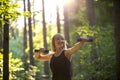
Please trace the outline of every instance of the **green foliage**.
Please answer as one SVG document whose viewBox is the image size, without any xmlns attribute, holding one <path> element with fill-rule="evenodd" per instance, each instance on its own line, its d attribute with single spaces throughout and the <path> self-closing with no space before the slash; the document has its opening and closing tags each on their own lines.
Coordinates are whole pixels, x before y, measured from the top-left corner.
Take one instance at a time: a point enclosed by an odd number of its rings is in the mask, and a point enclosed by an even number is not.
<svg viewBox="0 0 120 80">
<path fill-rule="evenodd" d="M 10 38 L 11 36 L 10 43 L 10 47 L 9 45 L 10 50 L 13 54 L 13 56 L 11 57 L 18 59 L 22 59 L 21 62 L 23 63 L 22 66 L 22 68 L 25 70 L 15 72 L 14 70 L 13 73 L 17 74 L 14 76 L 17 76 L 17 79 L 21 79 L 21 80 L 25 79 L 30 80 L 34 80 L 36 75 L 37 70 L 38 71 L 37 67 L 33 66 L 30 66 L 29 63 L 29 58 L 28 57 L 29 55 L 27 50 L 25 54 L 23 51 L 23 47 L 24 49 L 23 44 L 23 38 L 20 33 L 19 35 L 19 32 L 17 32 L 15 28 L 11 28 L 10 32 L 11 30 L 11 33 Z"/>
<path fill-rule="evenodd" d="M 35 80 L 36 72 L 38 72 L 39 71 L 36 66 L 33 66 L 31 65 L 28 71 L 25 71 L 25 78 L 28 80 Z"/>
<path fill-rule="evenodd" d="M 35 63 L 37 64 L 35 64 L 38 69 L 39 69 L 37 73 L 36 74 L 36 79 L 39 80 L 43 80 L 42 77 L 42 76 L 44 73 L 44 61 L 37 61 L 36 59 Z"/>
<path fill-rule="evenodd" d="M 93 80 L 104 80 L 108 79 L 111 80 L 115 80 L 115 52 L 114 39 L 113 35 L 114 36 L 113 26 L 109 25 L 105 27 L 94 26 L 92 29 L 92 34 L 94 34 L 94 42 L 96 45 L 95 44 L 95 49 L 93 49 L 93 44 L 91 43 L 86 43 L 77 53 L 73 55 L 73 74 L 74 72 L 73 80 L 88 80 L 86 79 Z M 90 29 L 86 28 L 86 26 L 82 26 L 82 27 L 77 28 L 78 33 L 81 35 L 82 34 L 78 32 L 80 31 L 84 32 L 85 37 L 89 32 Z M 72 35 L 72 36 L 76 36 L 77 34 L 77 38 L 79 36 L 75 31 Z M 96 53 L 93 53 L 93 50 L 96 50 Z M 91 34 L 91 31 L 90 32 Z"/>
<path fill-rule="evenodd" d="M 86 26 L 83 26 L 79 27 L 76 31 L 76 33 L 80 36 L 92 37 L 95 36 L 95 31 L 93 31 L 93 28 L 95 27 Z"/>
<path fill-rule="evenodd" d="M 21 72 L 25 69 L 23 68 L 22 67 L 23 61 L 22 63 L 21 59 L 17 58 L 12 58 L 12 53 L 9 53 L 9 66 L 10 76 L 10 80 L 16 79 L 20 79 L 22 76 Z M 3 71 L 3 56 L 0 52 L 0 67 L 1 73 L 0 71 L 0 76 L 2 79 Z"/>
<path fill-rule="evenodd" d="M 23 50 L 23 44 L 22 37 L 19 37 L 19 35 L 16 39 L 12 38 L 10 39 L 10 43 L 9 47 L 10 49 L 9 50 L 13 53 L 13 57 L 16 58 L 20 58 L 24 55 Z"/>
<path fill-rule="evenodd" d="M 17 11 L 17 8 L 19 8 L 19 5 L 17 3 L 13 3 L 11 4 L 9 0 L 0 0 L 1 5 L 0 3 L 1 7 L 0 5 L 0 15 L 3 15 L 4 17 L 4 19 L 2 18 L 0 18 L 0 20 L 4 26 L 4 23 L 8 23 L 4 20 L 15 20 L 18 18 L 19 15 L 20 17 L 21 13 Z"/>
<path fill-rule="evenodd" d="M 74 43 L 76 42 L 77 38 L 81 36 L 92 37 L 94 38 L 94 42 L 90 43 L 85 43 L 85 44 L 77 53 L 73 55 L 73 80 L 116 80 L 115 63 L 115 57 L 114 34 L 113 19 L 112 21 L 113 15 L 113 0 L 95 0 L 95 8 L 94 6 L 95 12 L 95 20 L 96 26 L 90 27 L 92 26 L 89 26 L 86 16 L 85 6 L 81 6 L 77 13 L 72 12 L 71 16 L 70 17 L 70 23 L 71 27 L 70 27 L 71 43 Z M 72 45 L 74 44 L 70 44 Z"/>
<path fill-rule="evenodd" d="M 42 25 L 38 24 L 37 23 L 35 29 L 33 29 L 34 34 L 36 35 L 33 36 L 33 40 L 34 46 L 33 44 L 34 49 L 38 49 L 42 47 L 43 47 L 43 38 Z"/>
<path fill-rule="evenodd" d="M 94 7 L 95 11 L 95 18 L 96 22 L 95 20 L 96 24 L 96 25 L 105 26 L 103 25 L 108 25 L 113 23 L 113 15 L 114 17 L 113 10 L 113 0 L 99 0 L 95 1 L 95 9 Z"/>
<path fill-rule="evenodd" d="M 27 17 L 30 17 L 31 13 L 30 15 L 30 12 L 24 12 L 23 15 Z"/>
<path fill-rule="evenodd" d="M 28 80 L 35 80 L 36 72 L 40 71 L 36 68 L 38 67 L 32 66 L 31 65 L 28 71 L 26 70 L 24 73 L 23 63 L 21 59 L 17 58 L 13 58 L 12 55 L 14 54 L 10 53 L 9 54 L 9 68 L 10 74 L 8 75 L 10 75 L 9 79 L 11 80 L 15 80 L 19 79 L 22 80 L 26 78 Z M 2 80 L 3 72 L 3 56 L 0 52 L 0 80 Z"/>
<path fill-rule="evenodd" d="M 3 72 L 2 73 L 3 69 L 2 70 L 3 66 L 2 63 L 3 65 L 3 59 L 2 61 L 3 57 L 2 52 L 0 52 L 0 80 L 2 80 L 2 76 Z M 1 51 L 2 51 L 2 50 L 1 49 Z"/>
</svg>

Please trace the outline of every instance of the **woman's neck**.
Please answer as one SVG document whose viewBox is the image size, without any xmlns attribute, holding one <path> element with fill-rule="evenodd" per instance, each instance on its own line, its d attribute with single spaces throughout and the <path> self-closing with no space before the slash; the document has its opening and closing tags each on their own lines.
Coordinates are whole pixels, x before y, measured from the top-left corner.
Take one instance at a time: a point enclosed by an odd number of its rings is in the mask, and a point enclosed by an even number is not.
<svg viewBox="0 0 120 80">
<path fill-rule="evenodd" d="M 62 54 L 60 53 L 64 50 L 62 48 L 58 48 L 57 50 L 56 48 L 56 53 L 57 55 Z"/>
</svg>

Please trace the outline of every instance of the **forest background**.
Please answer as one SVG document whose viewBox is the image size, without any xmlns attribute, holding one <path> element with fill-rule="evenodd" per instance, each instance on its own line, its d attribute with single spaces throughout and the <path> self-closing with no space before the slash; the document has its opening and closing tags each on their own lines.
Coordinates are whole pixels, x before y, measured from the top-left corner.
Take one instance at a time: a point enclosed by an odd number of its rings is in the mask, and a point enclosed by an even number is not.
<svg viewBox="0 0 120 80">
<path fill-rule="evenodd" d="M 119 28 L 115 26 L 120 26 L 120 25 L 115 25 L 116 22 L 114 20 L 118 20 L 115 16 L 115 11 L 116 9 L 117 12 L 118 8 L 114 7 L 115 6 L 119 7 L 119 0 L 115 2 L 112 0 L 65 0 L 67 1 L 61 0 L 1 0 L 0 3 L 0 59 L 0 80 L 14 80 L 12 79 L 21 80 L 51 80 L 51 72 L 49 68 L 49 62 L 45 61 L 38 61 L 33 59 L 34 51 L 36 49 L 43 47 L 50 50 L 51 48 L 51 40 L 53 35 L 57 33 L 61 33 L 65 35 L 66 40 L 68 47 L 72 46 L 76 43 L 78 38 L 82 36 L 87 37 L 91 37 L 93 38 L 93 42 L 84 43 L 86 44 L 78 51 L 72 56 L 72 79 L 75 80 L 118 80 L 120 79 L 119 75 L 120 71 L 119 64 L 120 59 L 119 52 L 120 52 L 118 49 L 120 48 L 118 43 L 120 43 L 120 34 L 118 34 L 120 28 Z M 119 21 L 117 22 L 120 23 Z"/>
</svg>

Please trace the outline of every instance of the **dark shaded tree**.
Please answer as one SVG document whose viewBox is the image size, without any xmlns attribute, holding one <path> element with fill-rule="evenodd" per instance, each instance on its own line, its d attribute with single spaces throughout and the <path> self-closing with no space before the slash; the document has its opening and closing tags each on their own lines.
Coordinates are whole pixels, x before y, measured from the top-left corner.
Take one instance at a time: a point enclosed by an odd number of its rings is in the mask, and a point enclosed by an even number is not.
<svg viewBox="0 0 120 80">
<path fill-rule="evenodd" d="M 91 27 L 95 26 L 95 18 L 94 5 L 94 0 L 86 0 L 86 8 L 87 6 L 86 10 L 88 22 L 90 26 Z M 97 54 L 96 47 L 96 43 L 94 41 L 92 44 L 92 50 L 91 59 L 91 63 L 94 67 L 95 65 L 95 70 L 98 70 L 96 66 L 96 65 L 100 63 L 96 63 L 98 62 L 96 61 L 98 57 Z M 91 77 L 93 80 L 98 78 L 95 76 L 91 76 Z M 95 64 L 92 63 L 93 61 L 94 63 Z"/>
<path fill-rule="evenodd" d="M 9 20 L 5 18 L 5 16 L 6 16 L 8 15 L 4 15 L 4 20 L 5 21 L 4 28 L 4 32 L 3 45 L 3 80 L 9 80 L 9 23 L 8 25 L 9 21 Z"/>
<path fill-rule="evenodd" d="M 35 4 L 35 0 L 33 0 L 33 27 L 35 28 L 36 25 L 35 16 L 36 15 L 34 9 Z"/>
<path fill-rule="evenodd" d="M 113 11 L 114 13 L 113 8 L 113 0 L 96 0 L 98 1 L 94 1 L 95 6 L 94 6 L 96 14 L 95 12 L 95 24 L 103 27 L 104 26 L 108 25 L 108 24 L 112 25 L 111 24 L 113 25 Z M 111 17 L 110 18 L 110 16 L 111 16 Z"/>
<path fill-rule="evenodd" d="M 3 45 L 3 30 L 2 25 L 2 21 L 0 21 L 0 49 L 2 49 Z M 0 7 L 2 5 L 0 2 Z M 1 18 L 2 18 L 1 14 L 0 17 Z"/>
<path fill-rule="evenodd" d="M 3 35 L 2 37 L 3 33 L 2 22 L 0 20 L 0 49 L 2 49 L 3 45 Z"/>
<path fill-rule="evenodd" d="M 30 51 L 29 49 L 30 53 L 30 65 L 34 65 L 33 50 L 33 44 L 32 31 L 31 19 L 31 15 L 30 15 L 28 19 L 29 32 L 29 43 Z M 28 0 L 28 10 L 30 13 L 31 14 L 31 13 L 30 0 Z"/>
<path fill-rule="evenodd" d="M 23 37 L 24 35 L 24 41 L 23 39 L 24 43 L 24 51 L 25 53 L 25 49 L 27 48 L 27 31 L 26 27 L 27 29 L 26 18 L 24 15 L 24 32 Z M 27 1 L 23 0 L 24 8 L 24 13 L 26 10 L 26 2 Z"/>
<path fill-rule="evenodd" d="M 47 49 L 47 45 L 46 32 L 47 34 L 46 30 L 46 26 L 45 15 L 45 11 L 44 0 L 42 0 L 42 12 L 43 24 L 43 38 L 44 44 L 44 48 Z M 48 61 L 45 61 L 44 64 L 44 75 L 46 75 L 42 77 L 44 77 L 44 80 L 49 80 L 49 72 Z"/>
<path fill-rule="evenodd" d="M 69 13 L 68 15 L 69 11 L 68 12 L 69 8 L 67 4 L 65 4 L 64 7 L 64 12 L 63 10 L 64 18 L 64 32 L 65 38 L 67 41 L 67 43 L 70 43 L 69 34 L 69 25 L 70 27 L 69 22 Z"/>
<path fill-rule="evenodd" d="M 90 25 L 90 26 L 94 26 L 95 24 L 95 19 L 94 6 L 94 0 L 86 0 L 86 4 L 87 10 L 86 9 L 88 21 Z"/>
<path fill-rule="evenodd" d="M 28 62 L 27 64 L 28 55 L 25 50 L 27 49 L 27 28 L 26 17 L 24 15 L 24 22 L 23 35 L 23 48 L 24 46 L 23 50 L 24 54 L 22 58 L 24 67 L 24 71 L 28 70 Z M 25 13 L 26 9 L 26 0 L 23 0 L 23 3 L 24 9 L 23 9 Z"/>
<path fill-rule="evenodd" d="M 60 6 L 56 5 L 56 9 L 57 19 L 57 30 L 59 34 L 61 32 L 60 27 L 60 20 L 59 11 L 59 7 Z"/>
<path fill-rule="evenodd" d="M 120 80 L 120 0 L 113 0 L 114 6 L 114 16 L 115 30 L 115 39 L 116 53 L 116 65 L 117 77 L 116 75 L 117 79 L 118 80 Z"/>
</svg>

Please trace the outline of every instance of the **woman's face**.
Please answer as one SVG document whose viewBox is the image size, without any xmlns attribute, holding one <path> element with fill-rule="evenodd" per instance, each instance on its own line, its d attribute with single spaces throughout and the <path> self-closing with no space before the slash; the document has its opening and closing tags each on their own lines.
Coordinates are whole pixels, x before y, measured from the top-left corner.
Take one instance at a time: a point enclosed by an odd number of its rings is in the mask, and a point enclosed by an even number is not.
<svg viewBox="0 0 120 80">
<path fill-rule="evenodd" d="M 56 37 L 55 35 L 54 41 L 55 47 L 58 48 L 63 48 L 64 46 L 64 40 L 63 36 L 59 35 L 57 35 Z"/>
</svg>

